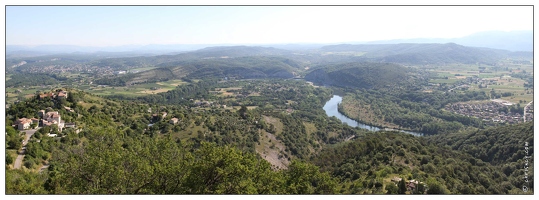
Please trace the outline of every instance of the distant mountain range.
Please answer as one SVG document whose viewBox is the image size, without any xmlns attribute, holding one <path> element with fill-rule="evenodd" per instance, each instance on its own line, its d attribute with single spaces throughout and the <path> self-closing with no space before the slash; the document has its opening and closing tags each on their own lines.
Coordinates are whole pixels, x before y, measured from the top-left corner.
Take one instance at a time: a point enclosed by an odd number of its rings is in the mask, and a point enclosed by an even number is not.
<svg viewBox="0 0 539 200">
<path fill-rule="evenodd" d="M 272 47 L 287 50 L 298 51 L 313 49 L 317 49 L 323 46 L 348 43 L 349 44 L 387 44 L 410 43 L 454 43 L 466 46 L 477 47 L 482 47 L 512 51 L 533 51 L 533 31 L 513 31 L 509 32 L 497 31 L 491 31 L 487 32 L 482 32 L 459 38 L 446 39 L 440 38 L 433 38 L 403 39 L 365 42 L 348 42 L 328 44 L 254 44 L 254 46 Z M 197 50 L 214 46 L 238 46 L 238 44 L 222 45 L 224 44 L 172 44 L 166 45 L 152 44 L 150 45 L 128 45 L 108 47 L 93 47 L 70 45 L 44 45 L 34 46 L 12 45 L 6 45 L 6 54 L 20 56 L 20 57 L 67 53 L 93 53 L 100 52 L 103 54 L 113 52 L 125 52 L 134 55 L 146 55 L 150 54 L 157 55 L 170 54 Z"/>
<path fill-rule="evenodd" d="M 467 36 L 459 38 L 427 38 L 405 39 L 390 40 L 378 41 L 366 42 L 366 44 L 387 44 L 410 43 L 454 43 L 459 44 L 464 46 L 477 47 L 481 47 L 505 50 L 512 51 L 533 51 L 533 31 L 512 31 L 508 32 L 500 31 L 495 31 L 481 32 L 477 33 Z"/>
</svg>

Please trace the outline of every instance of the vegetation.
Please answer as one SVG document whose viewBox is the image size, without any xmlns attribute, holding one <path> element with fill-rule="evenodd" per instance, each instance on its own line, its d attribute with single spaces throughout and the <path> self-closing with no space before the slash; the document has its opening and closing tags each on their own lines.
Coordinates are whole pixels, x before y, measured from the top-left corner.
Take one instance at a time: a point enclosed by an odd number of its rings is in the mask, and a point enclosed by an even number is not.
<svg viewBox="0 0 539 200">
<path fill-rule="evenodd" d="M 443 109 L 449 104 L 498 98 L 519 98 L 519 103 L 499 109 L 504 112 L 523 113 L 524 107 L 533 92 L 533 79 L 528 54 L 465 47 L 453 44 L 402 44 L 398 45 L 342 45 L 295 52 L 263 47 L 215 47 L 173 55 L 122 57 L 118 55 L 103 59 L 96 55 L 89 56 L 65 55 L 30 57 L 12 57 L 6 60 L 8 76 L 6 97 L 10 100 L 6 107 L 6 194 L 533 194 L 533 162 L 528 162 L 533 155 L 533 122 L 507 126 L 488 127 L 481 119 L 456 114 Z M 25 135 L 12 124 L 19 118 L 38 118 L 38 110 L 57 111 L 64 122 L 74 122 L 77 127 L 58 130 L 58 125 L 40 126 L 28 141 L 21 169 L 13 169 Z M 368 124 L 425 133 L 419 137 L 404 133 L 384 131 L 374 132 L 348 126 L 335 117 L 328 117 L 322 107 L 335 94 L 344 96 L 338 110 L 349 117 Z M 68 98 L 39 98 L 39 94 L 57 92 L 61 90 L 68 91 Z M 128 74 L 117 74 L 116 70 L 129 70 Z M 522 191 L 524 185 L 530 190 Z"/>
<path fill-rule="evenodd" d="M 60 81 L 63 81 L 68 80 L 64 77 L 62 77 L 54 74 L 48 75 L 50 74 L 13 74 L 10 79 L 6 81 L 6 87 L 13 87 L 28 86 L 32 86 L 49 85 L 56 84 Z"/>
<path fill-rule="evenodd" d="M 319 67 L 321 69 L 316 69 L 305 76 L 306 80 L 311 81 L 320 85 L 328 85 L 342 87 L 355 88 L 372 89 L 388 91 L 389 90 L 414 90 L 422 85 L 426 84 L 427 78 L 425 75 L 418 71 L 410 68 L 406 68 L 399 65 L 386 63 L 359 63 L 351 63 L 341 64 Z"/>
<path fill-rule="evenodd" d="M 452 138 L 448 140 L 448 136 L 416 137 L 403 133 L 385 132 L 371 133 L 357 139 L 352 142 L 324 149 L 316 156 L 312 158 L 312 162 L 339 179 L 345 185 L 351 185 L 342 189 L 342 193 L 362 194 L 395 192 L 394 184 L 399 194 L 403 192 L 402 185 L 388 180 L 394 177 L 400 177 L 404 180 L 414 179 L 425 183 L 428 188 L 426 194 L 512 194 L 520 190 L 524 183 L 523 174 L 524 145 L 517 146 L 516 142 L 531 141 L 529 136 L 533 134 L 532 122 L 502 129 L 491 128 L 478 133 L 454 134 L 450 135 L 461 139 Z M 475 147 L 461 145 L 463 143 L 474 143 L 473 138 L 480 138 L 479 134 L 486 138 Z M 483 135 L 489 135 L 492 141 L 500 141 L 489 149 L 480 144 L 488 144 L 488 138 Z M 452 149 L 444 145 L 449 141 L 455 145 Z M 502 140 L 507 135 L 511 135 L 514 139 Z M 480 157 L 479 152 L 485 152 L 486 157 Z M 502 145 L 508 141 L 512 145 Z M 406 191 L 416 193 L 419 191 Z M 529 183 L 533 185 L 533 181 Z"/>
</svg>

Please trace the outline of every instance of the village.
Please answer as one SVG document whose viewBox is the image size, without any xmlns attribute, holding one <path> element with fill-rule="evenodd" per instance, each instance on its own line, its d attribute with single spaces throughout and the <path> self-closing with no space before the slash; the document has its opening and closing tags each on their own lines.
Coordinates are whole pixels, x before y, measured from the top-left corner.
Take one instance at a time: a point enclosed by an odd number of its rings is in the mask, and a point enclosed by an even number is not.
<svg viewBox="0 0 539 200">
<path fill-rule="evenodd" d="M 13 123 L 13 127 L 14 127 L 21 131 L 55 125 L 58 127 L 58 132 L 62 132 L 63 128 L 75 128 L 75 123 L 67 122 L 61 120 L 61 116 L 58 111 L 53 111 L 50 107 L 46 109 L 51 111 L 46 112 L 45 110 L 39 110 L 36 114 L 38 118 L 19 118 Z M 58 100 L 62 99 L 67 98 L 68 93 L 62 90 L 55 93 L 48 93 L 39 95 L 39 99 L 49 98 Z M 48 134 L 49 137 L 56 137 L 58 134 Z M 73 111 L 69 107 L 65 107 L 65 109 L 71 112 Z"/>
<path fill-rule="evenodd" d="M 507 108 L 508 106 L 512 106 L 513 104 L 509 102 L 495 99 L 488 102 L 467 103 L 461 102 L 447 105 L 445 109 L 452 112 L 463 115 L 471 117 L 475 117 L 481 119 L 488 125 L 493 125 L 499 123 L 503 123 L 514 124 L 524 122 L 523 114 L 511 112 Z M 529 119 L 529 120 L 533 120 L 533 113 Z"/>
</svg>

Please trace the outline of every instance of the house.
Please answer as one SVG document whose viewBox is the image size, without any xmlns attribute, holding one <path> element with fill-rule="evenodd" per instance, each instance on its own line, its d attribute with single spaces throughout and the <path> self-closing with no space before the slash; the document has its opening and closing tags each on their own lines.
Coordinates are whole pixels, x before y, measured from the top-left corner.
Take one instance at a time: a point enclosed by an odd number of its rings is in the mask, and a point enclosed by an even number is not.
<svg viewBox="0 0 539 200">
<path fill-rule="evenodd" d="M 75 128 L 75 123 L 66 123 L 64 124 L 65 128 Z"/>
<path fill-rule="evenodd" d="M 35 124 L 39 124 L 39 119 L 35 118 L 31 118 L 32 124 L 37 123 Z"/>
<path fill-rule="evenodd" d="M 403 179 L 398 177 L 396 177 L 396 176 L 392 178 L 391 181 L 398 183 L 399 182 Z"/>
<path fill-rule="evenodd" d="M 67 94 L 68 95 L 66 91 L 59 91 L 57 97 L 58 99 L 67 98 Z"/>
<path fill-rule="evenodd" d="M 418 191 L 416 190 L 419 183 L 417 180 L 409 180 L 406 185 L 407 189 L 410 191 Z"/>
<path fill-rule="evenodd" d="M 44 99 L 48 97 L 51 98 L 56 98 L 56 95 L 53 93 L 47 93 L 39 95 L 39 99 Z"/>
<path fill-rule="evenodd" d="M 50 111 L 52 112 L 48 112 L 43 115 L 42 124 L 44 126 L 50 126 L 53 124 L 57 124 L 58 126 L 59 131 L 61 132 L 64 127 L 65 123 L 65 122 L 61 120 L 61 117 L 59 113 L 58 112 Z"/>
<path fill-rule="evenodd" d="M 23 118 L 19 118 L 21 119 L 17 119 L 14 123 L 14 125 L 18 126 L 18 130 L 23 130 L 28 129 L 30 128 L 30 124 L 32 124 L 32 120 L 31 119 Z"/>
<path fill-rule="evenodd" d="M 178 122 L 178 118 L 173 118 L 168 122 L 174 125 L 175 124 Z"/>
</svg>

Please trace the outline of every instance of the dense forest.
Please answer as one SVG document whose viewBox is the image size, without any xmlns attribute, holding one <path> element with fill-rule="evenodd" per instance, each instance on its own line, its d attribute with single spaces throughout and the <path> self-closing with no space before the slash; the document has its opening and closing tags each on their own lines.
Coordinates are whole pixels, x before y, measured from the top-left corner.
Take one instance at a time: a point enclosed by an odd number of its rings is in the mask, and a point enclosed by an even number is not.
<svg viewBox="0 0 539 200">
<path fill-rule="evenodd" d="M 305 76 L 305 80 L 313 82 L 319 85 L 323 85 L 352 88 L 372 89 L 388 91 L 387 90 L 401 91 L 404 90 L 413 90 L 418 87 L 425 85 L 428 80 L 428 75 L 412 68 L 406 68 L 400 65 L 387 63 L 363 63 L 355 62 L 353 63 L 347 63 L 343 64 L 319 66 Z"/>
</svg>

